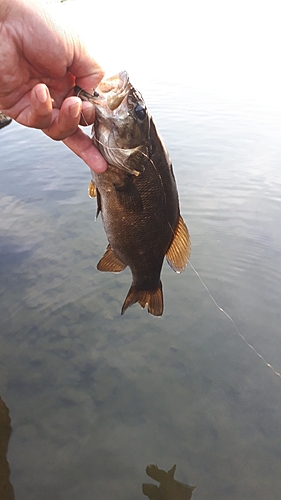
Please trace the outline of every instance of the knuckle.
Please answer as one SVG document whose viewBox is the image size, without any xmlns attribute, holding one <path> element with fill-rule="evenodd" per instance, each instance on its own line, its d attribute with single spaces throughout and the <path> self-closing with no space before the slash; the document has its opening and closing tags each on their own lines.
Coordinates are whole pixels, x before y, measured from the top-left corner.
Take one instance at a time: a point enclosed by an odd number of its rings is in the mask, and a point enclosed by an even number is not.
<svg viewBox="0 0 281 500">
<path fill-rule="evenodd" d="M 48 127 L 50 122 L 50 121 L 48 118 L 44 117 L 31 117 L 28 119 L 28 123 L 27 126 L 38 129 L 43 129 Z"/>
<path fill-rule="evenodd" d="M 70 136 L 74 134 L 76 129 L 71 129 L 67 130 L 51 126 L 43 130 L 44 133 L 54 140 L 59 141 L 63 140 Z"/>
</svg>

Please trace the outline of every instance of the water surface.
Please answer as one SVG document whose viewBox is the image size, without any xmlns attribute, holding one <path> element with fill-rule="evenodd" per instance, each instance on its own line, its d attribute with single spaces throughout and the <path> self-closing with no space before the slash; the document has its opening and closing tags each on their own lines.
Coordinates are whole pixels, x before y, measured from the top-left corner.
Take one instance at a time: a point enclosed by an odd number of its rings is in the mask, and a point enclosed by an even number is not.
<svg viewBox="0 0 281 500">
<path fill-rule="evenodd" d="M 87 167 L 61 144 L 53 142 L 38 131 L 25 129 L 14 123 L 0 132 L 0 294 L 0 395 L 9 409 L 13 431 L 7 453 L 16 500 L 139 499 L 144 498 L 140 485 L 149 481 L 145 473 L 146 465 L 153 463 L 166 470 L 177 464 L 176 478 L 186 483 L 197 485 L 192 498 L 222 500 L 279 498 L 281 445 L 281 380 L 243 341 L 227 317 L 218 310 L 191 267 L 178 276 L 165 264 L 162 273 L 165 303 L 163 318 L 154 318 L 136 304 L 120 317 L 120 310 L 131 281 L 129 270 L 118 275 L 100 273 L 94 268 L 107 244 L 100 218 L 95 222 L 95 202 L 87 197 L 87 187 L 90 177 Z M 242 334 L 277 371 L 281 371 L 280 325 L 281 179 L 280 107 L 266 96 L 260 101 L 239 95 L 229 96 L 199 88 L 186 79 L 175 79 L 156 68 L 149 76 L 143 74 L 135 58 L 131 63 L 132 82 L 141 90 L 172 157 L 179 190 L 182 214 L 189 228 L 192 242 L 192 262 L 217 302 L 232 317 Z"/>
</svg>

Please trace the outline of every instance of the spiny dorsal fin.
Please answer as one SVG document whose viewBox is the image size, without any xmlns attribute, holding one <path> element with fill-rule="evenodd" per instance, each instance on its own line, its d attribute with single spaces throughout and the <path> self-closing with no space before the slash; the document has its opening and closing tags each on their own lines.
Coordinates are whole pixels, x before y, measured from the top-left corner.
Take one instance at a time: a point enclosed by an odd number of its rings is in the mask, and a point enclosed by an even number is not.
<svg viewBox="0 0 281 500">
<path fill-rule="evenodd" d="M 120 261 L 120 260 L 115 254 L 112 249 L 110 245 L 108 245 L 108 246 L 105 253 L 98 263 L 96 268 L 100 271 L 107 272 L 115 272 L 117 273 L 123 271 L 127 266 Z"/>
<path fill-rule="evenodd" d="M 188 230 L 180 214 L 178 224 L 175 231 L 173 240 L 166 254 L 166 258 L 168 262 L 172 269 L 178 273 L 183 272 L 187 264 L 190 254 L 190 239 Z"/>
<path fill-rule="evenodd" d="M 163 312 L 163 300 L 162 285 L 161 280 L 157 289 L 151 290 L 140 290 L 132 285 L 130 288 L 122 308 L 121 313 L 123 315 L 127 308 L 134 304 L 134 303 L 138 302 L 143 309 L 147 305 L 149 313 L 156 316 L 161 316 Z"/>
</svg>

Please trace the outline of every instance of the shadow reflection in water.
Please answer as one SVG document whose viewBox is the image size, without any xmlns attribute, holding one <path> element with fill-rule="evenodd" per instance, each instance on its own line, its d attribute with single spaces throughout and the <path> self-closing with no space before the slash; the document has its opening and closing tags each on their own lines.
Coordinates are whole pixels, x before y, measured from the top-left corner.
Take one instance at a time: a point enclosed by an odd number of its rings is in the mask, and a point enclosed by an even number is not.
<svg viewBox="0 0 281 500">
<path fill-rule="evenodd" d="M 146 474 L 161 484 L 158 486 L 151 484 L 143 483 L 142 488 L 143 493 L 151 500 L 190 500 L 192 496 L 192 493 L 196 486 L 191 486 L 180 482 L 174 479 L 174 475 L 176 468 L 176 464 L 167 472 L 158 468 L 156 465 L 148 465 L 146 469 Z"/>
<path fill-rule="evenodd" d="M 146 471 L 147 475 L 156 481 L 160 483 L 159 486 L 148 483 L 143 483 L 142 488 L 143 494 L 149 498 L 149 500 L 190 500 L 195 486 L 191 486 L 180 482 L 174 479 L 176 464 L 167 472 L 161 469 L 159 469 L 157 465 L 147 465 Z M 14 490 L 10 482 L 10 469 L 7 457 L 8 446 L 10 437 L 12 432 L 11 421 L 8 408 L 0 396 L 0 500 L 15 500 Z"/>
<path fill-rule="evenodd" d="M 0 496 L 1 500 L 15 500 L 14 492 L 13 488 L 10 482 L 10 469 L 9 464 L 7 460 L 7 455 L 8 445 L 10 437 L 12 431 L 11 422 L 9 415 L 9 411 L 0 396 Z"/>
</svg>

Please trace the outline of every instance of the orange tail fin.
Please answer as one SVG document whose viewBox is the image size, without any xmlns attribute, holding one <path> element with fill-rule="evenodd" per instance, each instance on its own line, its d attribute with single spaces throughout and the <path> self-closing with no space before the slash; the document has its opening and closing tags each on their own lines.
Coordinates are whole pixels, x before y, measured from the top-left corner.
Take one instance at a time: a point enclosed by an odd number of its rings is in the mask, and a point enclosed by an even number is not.
<svg viewBox="0 0 281 500">
<path fill-rule="evenodd" d="M 159 285 L 157 289 L 149 290 L 140 290 L 136 287 L 132 285 L 130 288 L 126 298 L 122 307 L 121 314 L 123 315 L 127 308 L 134 304 L 134 303 L 138 302 L 143 309 L 147 305 L 149 313 L 156 316 L 161 316 L 163 312 L 163 303 L 162 284 L 159 280 Z"/>
</svg>

